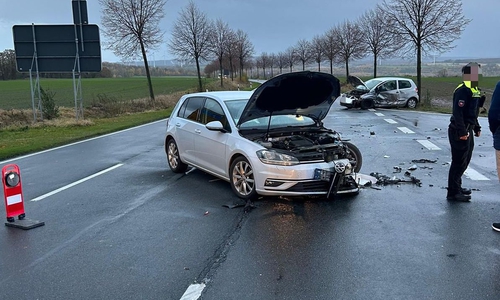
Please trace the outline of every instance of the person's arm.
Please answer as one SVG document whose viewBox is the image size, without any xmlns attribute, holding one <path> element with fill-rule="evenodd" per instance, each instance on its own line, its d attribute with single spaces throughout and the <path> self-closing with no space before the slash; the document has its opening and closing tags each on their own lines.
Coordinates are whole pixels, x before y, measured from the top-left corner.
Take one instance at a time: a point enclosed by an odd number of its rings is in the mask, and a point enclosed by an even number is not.
<svg viewBox="0 0 500 300">
<path fill-rule="evenodd" d="M 460 138 L 466 137 L 468 133 L 465 125 L 464 114 L 466 110 L 468 105 L 467 101 L 471 99 L 471 92 L 467 89 L 463 88 L 459 88 L 459 89 L 455 91 L 453 99 L 453 112 L 452 112 L 457 132 Z"/>
</svg>

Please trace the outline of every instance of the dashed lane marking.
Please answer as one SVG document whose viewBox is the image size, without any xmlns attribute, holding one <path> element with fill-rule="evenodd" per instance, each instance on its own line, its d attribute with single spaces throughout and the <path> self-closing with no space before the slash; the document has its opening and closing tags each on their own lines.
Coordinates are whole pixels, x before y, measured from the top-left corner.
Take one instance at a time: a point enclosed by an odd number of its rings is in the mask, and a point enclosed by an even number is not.
<svg viewBox="0 0 500 300">
<path fill-rule="evenodd" d="M 377 111 L 376 110 L 372 108 L 367 110 L 369 110 L 369 111 L 373 112 Z"/>
<path fill-rule="evenodd" d="M 490 179 L 481 174 L 477 171 L 469 167 L 468 167 L 464 173 L 465 176 L 472 180 L 486 181 Z"/>
<path fill-rule="evenodd" d="M 427 140 L 417 140 L 417 142 L 418 142 L 423 146 L 430 150 L 441 150 L 441 148 L 440 148 L 434 144 Z"/>
<path fill-rule="evenodd" d="M 384 119 L 385 121 L 391 124 L 397 124 L 398 122 L 392 119 Z"/>
<path fill-rule="evenodd" d="M 191 284 L 185 292 L 180 299 L 181 300 L 195 300 L 199 298 L 205 287 L 205 284 L 203 283 L 199 284 Z"/>
<path fill-rule="evenodd" d="M 48 193 L 35 198 L 30 201 L 39 201 L 65 190 L 84 182 L 98 176 L 108 172 L 112 170 L 122 166 L 124 164 L 118 164 L 114 166 L 99 172 L 92 175 L 79 180 L 67 185 Z"/>
<path fill-rule="evenodd" d="M 381 117 L 385 115 L 382 113 L 376 113 L 374 114 Z"/>
<path fill-rule="evenodd" d="M 408 128 L 406 127 L 397 127 L 399 130 L 406 134 L 411 134 L 416 133 L 414 132 Z"/>
</svg>

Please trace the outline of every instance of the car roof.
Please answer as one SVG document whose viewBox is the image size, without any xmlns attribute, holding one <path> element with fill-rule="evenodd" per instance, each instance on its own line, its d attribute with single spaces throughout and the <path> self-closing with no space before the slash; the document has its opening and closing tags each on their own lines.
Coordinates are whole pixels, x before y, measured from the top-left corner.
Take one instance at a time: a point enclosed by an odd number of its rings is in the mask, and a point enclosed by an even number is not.
<svg viewBox="0 0 500 300">
<path fill-rule="evenodd" d="M 245 99 L 249 99 L 253 92 L 254 91 L 214 91 L 210 92 L 202 92 L 187 94 L 183 96 L 183 98 L 194 97 L 208 97 L 220 100 L 220 101 L 224 101 Z"/>
<path fill-rule="evenodd" d="M 371 78 L 370 80 L 374 79 L 387 80 L 405 80 L 414 81 L 410 78 L 400 77 L 374 77 L 376 78 Z"/>
</svg>

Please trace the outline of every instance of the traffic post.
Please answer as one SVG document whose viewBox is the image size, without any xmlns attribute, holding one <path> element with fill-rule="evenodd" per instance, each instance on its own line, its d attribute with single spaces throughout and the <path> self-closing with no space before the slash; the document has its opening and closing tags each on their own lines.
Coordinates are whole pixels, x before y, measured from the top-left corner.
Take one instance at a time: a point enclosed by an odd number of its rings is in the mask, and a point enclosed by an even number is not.
<svg viewBox="0 0 500 300">
<path fill-rule="evenodd" d="M 7 223 L 5 223 L 6 226 L 24 229 L 29 229 L 44 225 L 44 222 L 37 221 L 26 219 L 26 216 L 24 206 L 24 200 L 22 190 L 22 186 L 20 170 L 18 166 L 14 164 L 10 164 L 3 167 L 1 172 L 4 195 L 4 199 L 6 210 Z M 19 222 L 15 222 L 15 217 L 18 217 Z"/>
</svg>

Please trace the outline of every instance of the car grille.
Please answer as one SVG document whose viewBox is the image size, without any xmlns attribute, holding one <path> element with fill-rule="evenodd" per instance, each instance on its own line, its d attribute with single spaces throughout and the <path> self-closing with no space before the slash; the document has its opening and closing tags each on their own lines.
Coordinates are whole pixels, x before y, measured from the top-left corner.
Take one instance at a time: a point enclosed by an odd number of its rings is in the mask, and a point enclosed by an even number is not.
<svg viewBox="0 0 500 300">
<path fill-rule="evenodd" d="M 325 181 L 309 181 L 305 182 L 300 182 L 296 184 L 286 191 L 295 192 L 327 192 L 329 185 L 329 183 Z"/>
</svg>

